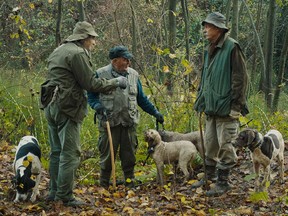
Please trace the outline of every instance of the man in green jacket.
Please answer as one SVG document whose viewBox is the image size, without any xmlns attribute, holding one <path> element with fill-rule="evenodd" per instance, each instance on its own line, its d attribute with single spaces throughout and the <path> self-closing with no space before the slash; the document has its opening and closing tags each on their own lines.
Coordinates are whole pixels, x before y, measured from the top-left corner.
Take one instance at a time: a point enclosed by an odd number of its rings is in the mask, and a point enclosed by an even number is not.
<svg viewBox="0 0 288 216">
<path fill-rule="evenodd" d="M 72 34 L 64 41 L 64 43 L 54 50 L 48 59 L 48 74 L 46 82 L 41 85 L 41 104 L 48 122 L 49 142 L 51 149 L 50 155 L 49 172 L 50 176 L 48 201 L 61 201 L 68 206 L 75 206 L 85 204 L 84 202 L 74 198 L 73 193 L 73 187 L 76 170 L 80 162 L 80 154 L 81 150 L 80 143 L 80 125 L 87 113 L 87 91 L 94 92 L 103 92 L 110 91 L 119 87 L 126 88 L 128 82 L 126 78 L 122 77 L 109 80 L 102 78 L 96 78 L 93 72 L 90 53 L 96 44 L 95 38 L 97 35 L 90 23 L 85 22 L 78 22 L 75 27 Z"/>
<path fill-rule="evenodd" d="M 239 118 L 242 113 L 243 116 L 249 113 L 246 104 L 246 93 L 248 82 L 248 77 L 245 64 L 244 56 L 238 43 L 227 35 L 228 29 L 225 24 L 226 20 L 225 16 L 217 12 L 213 12 L 201 23 L 204 27 L 203 33 L 209 43 L 204 55 L 204 63 L 202 71 L 202 76 L 198 94 L 194 107 L 196 111 L 205 113 L 205 154 L 206 158 L 205 162 L 208 180 L 215 180 L 217 176 L 216 187 L 206 192 L 206 196 L 220 196 L 232 188 L 228 182 L 230 170 L 237 163 L 237 156 L 234 148 L 230 142 L 237 136 L 239 128 Z M 196 188 L 205 184 L 207 180 L 204 178 L 193 184 L 191 188 Z"/>
</svg>

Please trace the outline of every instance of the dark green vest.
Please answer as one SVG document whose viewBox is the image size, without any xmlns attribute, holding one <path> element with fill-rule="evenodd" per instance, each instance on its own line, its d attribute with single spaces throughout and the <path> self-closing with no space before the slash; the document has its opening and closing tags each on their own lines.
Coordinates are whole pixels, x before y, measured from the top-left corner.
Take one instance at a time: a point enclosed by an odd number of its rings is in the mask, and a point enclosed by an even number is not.
<svg viewBox="0 0 288 216">
<path fill-rule="evenodd" d="M 232 72 L 231 67 L 231 55 L 232 51 L 235 46 L 236 41 L 228 37 L 223 44 L 222 48 L 218 49 L 213 59 L 209 63 L 209 55 L 207 50 L 205 51 L 204 64 L 202 72 L 202 76 L 200 88 L 194 107 L 197 112 L 203 112 L 208 115 L 228 116 L 231 110 L 231 97 L 232 99 L 231 90 L 231 76 Z"/>
</svg>

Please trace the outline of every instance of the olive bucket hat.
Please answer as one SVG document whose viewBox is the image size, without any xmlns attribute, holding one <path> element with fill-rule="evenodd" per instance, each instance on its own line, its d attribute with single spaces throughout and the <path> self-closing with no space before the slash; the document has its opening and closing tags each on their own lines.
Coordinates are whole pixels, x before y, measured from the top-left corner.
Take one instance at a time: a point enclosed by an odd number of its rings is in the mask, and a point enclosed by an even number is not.
<svg viewBox="0 0 288 216">
<path fill-rule="evenodd" d="M 226 25 L 226 19 L 224 15 L 218 12 L 213 12 L 208 15 L 204 21 L 202 21 L 202 25 L 205 25 L 203 24 L 207 23 L 211 24 L 217 27 L 225 30 L 226 32 L 230 30 L 229 29 Z"/>
<path fill-rule="evenodd" d="M 109 57 L 111 60 L 115 58 L 122 57 L 123 57 L 130 60 L 131 58 L 132 60 L 133 55 L 128 51 L 127 47 L 123 46 L 119 45 L 121 46 L 116 46 L 110 49 L 109 53 Z"/>
<path fill-rule="evenodd" d="M 75 41 L 84 39 L 90 36 L 92 36 L 97 37 L 98 35 L 95 31 L 92 25 L 86 21 L 82 21 L 84 22 L 80 22 L 76 23 L 75 27 L 73 31 L 73 34 L 68 37 L 65 41 Z"/>
</svg>

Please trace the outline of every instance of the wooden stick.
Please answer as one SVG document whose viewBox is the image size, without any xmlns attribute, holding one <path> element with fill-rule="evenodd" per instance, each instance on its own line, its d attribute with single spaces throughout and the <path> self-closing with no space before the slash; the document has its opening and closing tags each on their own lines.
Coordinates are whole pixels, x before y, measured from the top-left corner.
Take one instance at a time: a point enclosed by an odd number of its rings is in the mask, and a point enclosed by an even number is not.
<svg viewBox="0 0 288 216">
<path fill-rule="evenodd" d="M 111 161 L 112 171 L 113 187 L 114 191 L 116 188 L 116 179 L 115 168 L 114 153 L 114 149 L 113 145 L 111 132 L 110 127 L 109 121 L 107 119 L 106 123 L 108 135 L 109 140 Z"/>
</svg>

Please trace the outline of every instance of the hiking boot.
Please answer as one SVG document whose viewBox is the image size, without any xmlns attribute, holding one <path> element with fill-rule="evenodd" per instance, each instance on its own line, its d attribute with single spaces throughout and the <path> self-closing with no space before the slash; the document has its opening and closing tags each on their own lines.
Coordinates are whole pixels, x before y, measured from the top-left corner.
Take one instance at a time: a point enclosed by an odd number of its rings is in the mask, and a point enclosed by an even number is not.
<svg viewBox="0 0 288 216">
<path fill-rule="evenodd" d="M 207 181 L 210 181 L 215 182 L 216 180 L 216 173 L 215 175 L 216 167 L 214 166 L 207 166 L 206 164 L 207 180 L 205 179 L 205 175 L 203 178 L 196 182 L 191 185 L 191 189 L 194 189 L 202 186 L 206 184 Z"/>
<path fill-rule="evenodd" d="M 232 188 L 230 184 L 228 183 L 229 175 L 230 170 L 228 169 L 226 170 L 218 170 L 217 175 L 218 173 L 218 177 L 215 188 L 213 188 L 206 192 L 206 196 L 211 197 L 215 197 L 220 196 L 224 194 Z"/>
<path fill-rule="evenodd" d="M 109 180 L 104 179 L 100 179 L 100 186 L 106 189 L 108 189 L 110 184 L 109 185 Z"/>
<path fill-rule="evenodd" d="M 47 202 L 53 202 L 55 199 L 55 195 L 49 194 L 47 198 L 46 199 Z"/>
<path fill-rule="evenodd" d="M 65 201 L 63 202 L 64 206 L 76 207 L 79 206 L 87 205 L 88 204 L 80 200 L 78 200 L 74 198 L 68 201 Z"/>
</svg>

